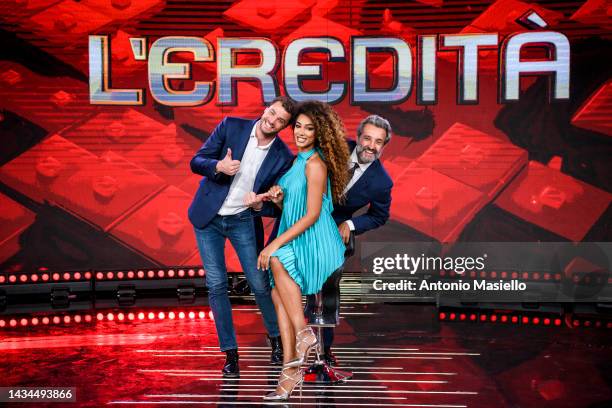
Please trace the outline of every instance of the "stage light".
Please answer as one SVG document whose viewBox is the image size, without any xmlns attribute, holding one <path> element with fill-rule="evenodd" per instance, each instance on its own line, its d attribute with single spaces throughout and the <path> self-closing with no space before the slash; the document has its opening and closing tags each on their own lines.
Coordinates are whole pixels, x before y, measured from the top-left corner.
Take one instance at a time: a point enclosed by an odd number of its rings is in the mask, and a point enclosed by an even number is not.
<svg viewBox="0 0 612 408">
<path fill-rule="evenodd" d="M 106 320 L 113 321 L 115 317 L 113 313 L 108 313 L 106 317 L 108 319 Z"/>
<path fill-rule="evenodd" d="M 195 271 L 193 269 L 189 269 L 188 272 L 188 276 L 190 277 L 194 277 L 195 275 Z"/>
<path fill-rule="evenodd" d="M 455 320 L 456 316 L 456 314 L 454 313 L 450 313 L 449 315 L 449 319 L 451 320 Z"/>
<path fill-rule="evenodd" d="M 544 280 L 548 280 L 547 281 L 551 279 L 551 277 L 550 273 L 545 273 L 544 276 Z"/>
<path fill-rule="evenodd" d="M 5 327 L 6 325 L 6 324 L 5 320 L 0 320 L 0 327 Z"/>
<path fill-rule="evenodd" d="M 502 323 L 506 323 L 508 321 L 508 317 L 505 315 L 501 316 L 501 319 L 500 319 Z"/>
<path fill-rule="evenodd" d="M 509 274 L 505 271 L 501 272 L 501 277 L 502 279 L 506 279 L 508 275 Z"/>
<path fill-rule="evenodd" d="M 39 324 L 39 319 L 35 317 L 33 318 L 32 319 L 31 323 L 34 327 L 35 326 Z"/>
<path fill-rule="evenodd" d="M 551 322 L 549 318 L 545 318 L 543 321 L 544 325 L 548 325 L 546 326 L 550 325 Z"/>
<path fill-rule="evenodd" d="M 211 309 L 209 312 L 209 318 L 214 321 L 214 315 Z"/>
<path fill-rule="evenodd" d="M 168 317 L 168 318 L 172 320 L 176 318 L 176 316 L 174 312 L 169 312 Z"/>
<path fill-rule="evenodd" d="M 511 322 L 514 324 L 518 323 L 519 320 L 517 316 L 512 316 L 511 318 Z"/>
<path fill-rule="evenodd" d="M 19 278 L 21 282 L 26 282 L 28 278 L 27 275 L 23 274 L 19 276 L 21 277 Z"/>
<path fill-rule="evenodd" d="M 523 316 L 521 320 L 522 324 L 528 324 L 529 322 L 529 318 L 525 316 Z"/>
<path fill-rule="evenodd" d="M 82 319 L 80 315 L 76 315 L 74 316 L 74 320 L 76 323 L 80 323 L 82 320 Z"/>
<path fill-rule="evenodd" d="M 129 319 L 127 320 L 133 321 L 135 317 L 134 313 L 128 313 L 127 318 Z"/>
<path fill-rule="evenodd" d="M 91 272 L 85 272 L 84 276 L 87 280 L 91 279 L 92 275 Z"/>
<path fill-rule="evenodd" d="M 48 325 L 50 323 L 50 319 L 47 317 L 43 317 L 41 320 L 44 325 Z"/>
<path fill-rule="evenodd" d="M 5 283 L 6 279 L 6 277 L 4 275 L 0 275 L 0 284 L 3 283 Z"/>
<path fill-rule="evenodd" d="M 149 320 L 153 320 L 155 318 L 155 314 L 153 312 L 149 312 L 148 317 Z"/>
<path fill-rule="evenodd" d="M 17 326 L 17 321 L 15 319 L 11 319 L 9 323 L 10 326 L 13 327 Z"/>
<path fill-rule="evenodd" d="M 485 314 L 481 315 L 480 316 L 480 321 L 486 321 L 487 319 L 487 315 L 483 315 Z"/>
<path fill-rule="evenodd" d="M 201 310 L 198 314 L 198 316 L 200 319 L 204 319 L 205 317 L 205 313 L 202 311 Z"/>
<path fill-rule="evenodd" d="M 54 316 L 52 319 L 53 324 L 59 324 L 61 321 L 59 317 L 60 316 Z"/>
<path fill-rule="evenodd" d="M 466 319 L 466 315 L 463 313 L 461 313 L 460 316 L 460 320 L 463 321 Z"/>
<path fill-rule="evenodd" d="M 490 274 L 490 277 L 493 278 L 497 278 L 497 273 L 496 271 L 492 271 Z"/>
<path fill-rule="evenodd" d="M 112 272 L 107 272 L 106 274 L 106 278 L 109 279 L 113 279 L 114 277 L 114 273 Z"/>
<path fill-rule="evenodd" d="M 85 315 L 85 322 L 91 322 L 92 320 L 92 316 L 90 315 Z"/>
<path fill-rule="evenodd" d="M 37 282 L 39 278 L 40 277 L 36 274 L 32 274 L 30 278 L 32 282 Z"/>
<path fill-rule="evenodd" d="M 74 279 L 79 280 L 80 280 L 82 276 L 80 272 L 76 272 L 74 275 Z"/>
<path fill-rule="evenodd" d="M 20 321 L 21 326 L 27 326 L 28 324 L 28 320 L 24 318 L 23 317 Z"/>
<path fill-rule="evenodd" d="M 445 320 L 446 318 L 446 314 L 442 312 L 440 313 L 439 314 L 439 319 L 441 320 Z"/>
<path fill-rule="evenodd" d="M 529 279 L 529 273 L 525 272 L 523 272 L 522 275 L 522 279 L 526 279 L 525 280 Z"/>
<path fill-rule="evenodd" d="M 144 271 L 140 270 L 137 273 L 138 278 L 144 278 L 145 274 L 144 275 Z"/>
<path fill-rule="evenodd" d="M 491 315 L 490 319 L 492 323 L 493 322 L 496 322 L 497 320 L 497 316 L 495 315 Z"/>
<path fill-rule="evenodd" d="M 446 271 L 444 270 L 440 270 L 439 275 L 443 277 L 446 275 Z"/>
<path fill-rule="evenodd" d="M 573 322 L 573 326 L 575 327 L 579 327 L 580 325 L 580 324 L 579 320 L 574 320 Z"/>
<path fill-rule="evenodd" d="M 63 275 L 63 279 L 66 280 L 70 280 L 70 274 L 68 273 L 64 273 Z"/>
<path fill-rule="evenodd" d="M 128 279 L 133 279 L 135 275 L 133 271 L 128 271 L 127 275 Z"/>
<path fill-rule="evenodd" d="M 583 325 L 586 327 L 590 327 L 591 326 L 591 322 L 589 320 L 585 320 L 587 321 L 584 321 Z"/>
<path fill-rule="evenodd" d="M 155 276 L 155 275 L 154 271 L 150 270 L 147 273 L 147 277 L 150 278 L 154 278 Z"/>
<path fill-rule="evenodd" d="M 558 319 L 558 318 L 554 320 L 554 325 L 556 326 L 560 326 L 562 322 L 561 323 L 561 319 Z"/>
<path fill-rule="evenodd" d="M 183 277 L 185 276 L 185 271 L 181 269 L 181 270 L 178 271 L 178 276 L 182 278 Z"/>
<path fill-rule="evenodd" d="M 162 320 L 165 319 L 165 313 L 163 312 L 159 312 L 158 315 L 158 319 Z"/>
<path fill-rule="evenodd" d="M 487 274 L 486 271 L 481 271 L 480 273 L 480 277 L 482 278 L 486 278 Z"/>
<path fill-rule="evenodd" d="M 518 272 L 512 272 L 511 276 L 513 280 L 514 279 L 517 279 L 519 275 Z"/>
<path fill-rule="evenodd" d="M 140 320 L 144 320 L 145 318 L 145 314 L 141 312 L 139 313 L 138 314 L 138 319 Z"/>
<path fill-rule="evenodd" d="M 16 282 L 17 279 L 15 275 L 10 275 L 9 278 L 9 282 L 13 283 Z"/>
<path fill-rule="evenodd" d="M 103 273 L 99 272 L 97 273 L 96 274 L 96 279 L 101 280 L 103 280 L 104 276 Z"/>
<path fill-rule="evenodd" d="M 54 281 L 58 281 L 60 278 L 60 277 L 59 273 L 54 273 L 52 274 L 52 278 Z"/>
<path fill-rule="evenodd" d="M 69 324 L 71 321 L 71 317 L 69 315 L 65 315 L 67 316 L 64 316 L 64 323 Z"/>
<path fill-rule="evenodd" d="M 175 274 L 175 271 L 171 269 L 171 270 L 168 271 L 168 277 L 173 278 Z"/>
<path fill-rule="evenodd" d="M 470 277 L 472 278 L 476 278 L 477 275 L 475 271 L 471 271 L 470 273 Z"/>
<path fill-rule="evenodd" d="M 195 314 L 192 310 L 188 315 L 190 319 L 194 319 L 195 318 Z"/>
<path fill-rule="evenodd" d="M 184 319 L 185 317 L 185 313 L 181 311 L 182 312 L 179 312 L 178 316 L 180 319 Z"/>
<path fill-rule="evenodd" d="M 540 279 L 540 273 L 536 272 L 534 272 L 532 277 L 533 279 L 538 280 Z"/>
<path fill-rule="evenodd" d="M 45 273 L 46 274 L 43 274 L 41 278 L 42 278 L 42 280 L 46 282 L 47 281 L 49 280 L 49 275 Z"/>
<path fill-rule="evenodd" d="M 470 320 L 473 321 L 475 321 L 477 318 L 476 314 L 471 314 L 470 316 Z"/>
<path fill-rule="evenodd" d="M 117 275 L 116 275 L 118 279 L 123 279 L 124 277 L 124 273 L 121 271 L 117 272 Z"/>
<path fill-rule="evenodd" d="M 538 325 L 540 323 L 540 319 L 538 317 L 534 317 L 532 320 L 532 322 L 534 325 Z"/>
<path fill-rule="evenodd" d="M 157 274 L 158 277 L 160 278 L 164 278 L 165 276 L 165 272 L 163 270 L 159 270 Z"/>
<path fill-rule="evenodd" d="M 120 321 L 124 321 L 125 317 L 123 313 L 118 313 L 117 318 Z"/>
</svg>

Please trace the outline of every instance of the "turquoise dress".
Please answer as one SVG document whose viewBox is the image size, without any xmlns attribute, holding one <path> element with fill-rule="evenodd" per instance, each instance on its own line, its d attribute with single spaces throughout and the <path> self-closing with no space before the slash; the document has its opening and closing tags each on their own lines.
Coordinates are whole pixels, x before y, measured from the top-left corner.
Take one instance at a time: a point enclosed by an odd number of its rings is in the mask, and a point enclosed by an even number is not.
<svg viewBox="0 0 612 408">
<path fill-rule="evenodd" d="M 345 246 L 332 216 L 333 207 L 329 177 L 327 183 L 327 192 L 324 193 L 320 215 L 316 222 L 301 234 L 275 251 L 272 255 L 278 258 L 294 281 L 298 284 L 304 295 L 314 294 L 319 292 L 327 278 L 344 263 Z M 278 233 L 279 236 L 306 214 L 307 206 L 307 181 L 305 173 L 306 161 L 317 151 L 313 149 L 306 152 L 300 152 L 291 168 L 278 182 L 284 192 L 283 207 Z M 270 279 L 272 288 L 275 284 L 270 270 Z"/>
</svg>

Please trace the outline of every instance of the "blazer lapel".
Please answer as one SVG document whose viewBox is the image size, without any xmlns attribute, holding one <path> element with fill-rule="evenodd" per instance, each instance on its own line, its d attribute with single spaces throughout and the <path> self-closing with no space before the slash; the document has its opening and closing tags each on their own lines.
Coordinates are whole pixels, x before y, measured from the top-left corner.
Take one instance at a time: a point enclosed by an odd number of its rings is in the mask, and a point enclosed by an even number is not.
<svg viewBox="0 0 612 408">
<path fill-rule="evenodd" d="M 348 190 L 347 195 L 352 192 L 354 193 L 367 191 L 368 186 L 376 171 L 376 168 L 381 165 L 378 159 L 372 163 L 366 170 L 353 186 Z"/>
<path fill-rule="evenodd" d="M 245 126 L 240 130 L 239 135 L 238 141 L 236 145 L 236 150 L 232 154 L 232 158 L 236 160 L 242 160 L 244 154 L 250 137 L 250 135 L 254 125 L 257 121 L 247 122 Z"/>
<path fill-rule="evenodd" d="M 279 137 L 277 136 L 269 150 L 256 176 L 254 184 L 254 191 L 258 192 L 261 187 L 276 163 L 277 163 L 278 159 L 279 141 Z"/>
</svg>

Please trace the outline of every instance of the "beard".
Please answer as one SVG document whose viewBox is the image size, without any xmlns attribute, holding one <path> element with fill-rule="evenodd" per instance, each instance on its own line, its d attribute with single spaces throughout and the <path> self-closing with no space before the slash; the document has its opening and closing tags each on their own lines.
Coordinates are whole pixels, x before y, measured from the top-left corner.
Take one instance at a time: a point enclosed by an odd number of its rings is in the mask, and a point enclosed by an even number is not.
<svg viewBox="0 0 612 408">
<path fill-rule="evenodd" d="M 356 146 L 356 151 L 358 159 L 360 163 L 368 163 L 372 162 L 376 160 L 380 157 L 381 153 L 381 151 L 368 151 L 373 155 L 368 157 L 363 153 L 367 150 L 362 145 L 358 144 Z"/>
</svg>

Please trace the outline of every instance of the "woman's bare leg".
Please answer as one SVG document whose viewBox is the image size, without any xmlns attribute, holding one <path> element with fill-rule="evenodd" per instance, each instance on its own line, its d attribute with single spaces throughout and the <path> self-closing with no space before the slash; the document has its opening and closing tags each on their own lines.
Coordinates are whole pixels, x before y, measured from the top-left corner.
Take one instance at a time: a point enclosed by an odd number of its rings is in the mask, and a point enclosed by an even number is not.
<svg viewBox="0 0 612 408">
<path fill-rule="evenodd" d="M 296 334 L 289 318 L 286 312 L 279 294 L 276 287 L 274 287 L 271 292 L 271 296 L 274 304 L 277 315 L 279 328 L 283 349 L 283 365 L 296 357 L 295 344 L 295 338 Z"/>
<path fill-rule="evenodd" d="M 295 334 L 306 327 L 302 306 L 302 296 L 300 287 L 296 283 L 290 276 L 280 261 L 275 257 L 271 257 L 270 262 L 271 269 L 274 277 L 275 287 L 293 327 Z"/>
</svg>

